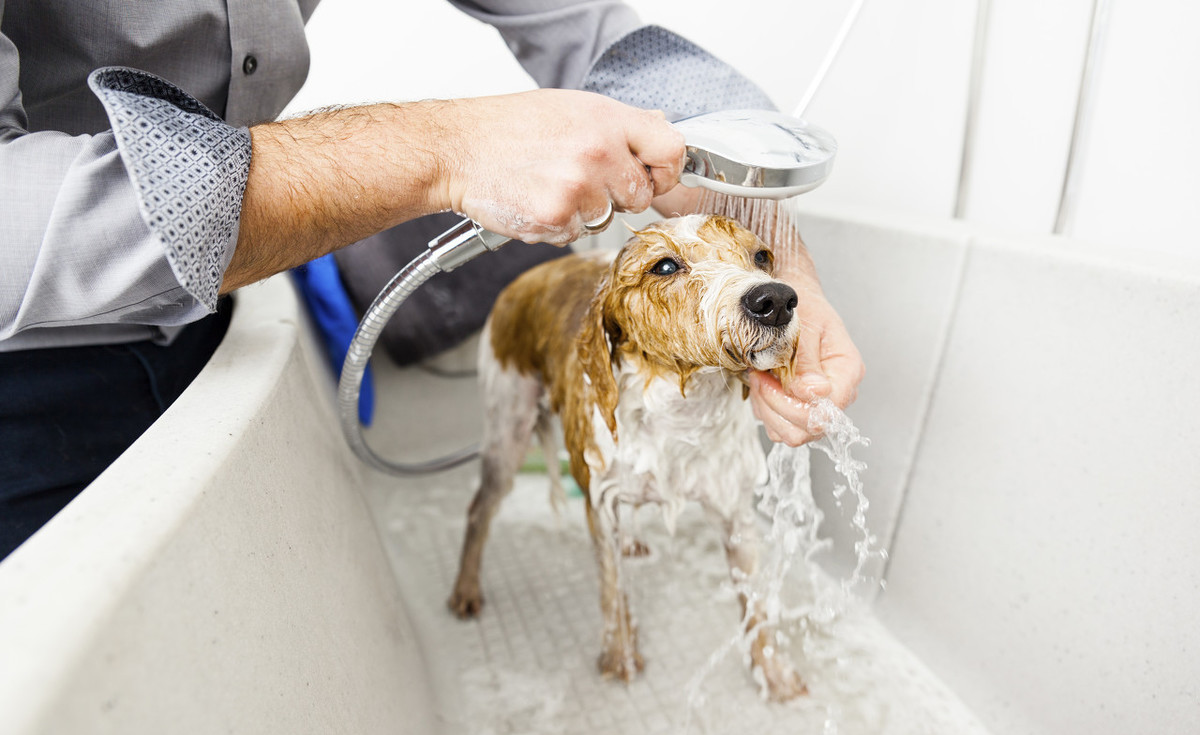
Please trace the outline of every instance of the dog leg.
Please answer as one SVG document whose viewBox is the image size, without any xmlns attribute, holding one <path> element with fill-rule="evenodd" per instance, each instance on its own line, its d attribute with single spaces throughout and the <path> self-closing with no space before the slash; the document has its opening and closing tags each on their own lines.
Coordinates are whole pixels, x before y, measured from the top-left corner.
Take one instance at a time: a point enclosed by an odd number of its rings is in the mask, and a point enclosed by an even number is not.
<svg viewBox="0 0 1200 735">
<path fill-rule="evenodd" d="M 511 491 L 515 475 L 529 447 L 538 415 L 539 381 L 481 360 L 481 372 L 496 371 L 483 376 L 486 400 L 481 482 L 470 506 L 458 575 L 452 595 L 448 601 L 449 608 L 460 618 L 471 618 L 478 614 L 483 604 L 479 581 L 482 551 L 486 541 L 491 521 L 505 496 Z"/>
<path fill-rule="evenodd" d="M 769 699 L 776 701 L 786 701 L 807 693 L 807 688 L 787 658 L 776 646 L 776 629 L 770 625 L 762 601 L 749 602 L 743 587 L 758 573 L 758 555 L 761 542 L 751 505 L 746 501 L 729 518 L 721 517 L 725 538 L 724 543 L 732 577 L 739 592 L 745 633 L 750 636 L 751 669 L 761 673 L 760 683 L 764 685 Z"/>
<path fill-rule="evenodd" d="M 598 660 L 599 671 L 606 678 L 614 678 L 629 682 L 644 668 L 644 661 L 637 649 L 637 633 L 631 617 L 627 595 L 622 585 L 619 567 L 620 553 L 620 540 L 614 519 L 609 519 L 605 513 L 595 510 L 589 502 L 587 509 L 588 526 L 591 534 L 600 571 L 601 607 L 604 630 L 602 651 Z"/>
</svg>

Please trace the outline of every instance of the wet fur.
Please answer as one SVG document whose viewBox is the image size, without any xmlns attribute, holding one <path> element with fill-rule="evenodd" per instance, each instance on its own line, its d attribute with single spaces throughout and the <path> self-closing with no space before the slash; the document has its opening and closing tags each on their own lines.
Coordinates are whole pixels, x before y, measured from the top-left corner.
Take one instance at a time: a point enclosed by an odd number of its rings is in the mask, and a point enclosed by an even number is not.
<svg viewBox="0 0 1200 735">
<path fill-rule="evenodd" d="M 534 433 L 538 433 L 548 457 L 556 456 L 550 415 L 560 418 L 571 471 L 586 497 L 587 519 L 601 573 L 601 604 L 604 626 L 599 668 L 604 675 L 630 681 L 643 667 L 626 593 L 620 586 L 619 566 L 622 545 L 632 545 L 619 528 L 620 506 L 659 503 L 669 528 L 686 502 L 699 502 L 722 531 L 733 576 L 755 574 L 759 543 L 752 505 L 754 487 L 765 478 L 766 466 L 754 419 L 745 398 L 744 374 L 749 367 L 780 371 L 790 365 L 797 342 L 798 319 L 783 328 L 769 329 L 748 318 L 740 303 L 747 290 L 772 280 L 773 259 L 766 245 L 736 222 L 720 216 L 695 215 L 663 221 L 637 232 L 617 254 L 577 255 L 553 261 L 527 272 L 501 294 L 485 328 L 480 358 L 485 407 L 482 483 L 470 507 L 459 575 L 449 605 L 460 617 L 476 616 L 482 605 L 479 578 L 482 551 L 492 517 L 509 489 Z M 750 654 L 771 698 L 787 699 L 804 691 L 803 684 L 783 657 L 766 655 L 771 632 L 759 624 L 763 615 L 742 600 L 746 628 L 759 627 Z M 665 257 L 677 261 L 680 270 L 667 276 L 652 272 Z"/>
</svg>

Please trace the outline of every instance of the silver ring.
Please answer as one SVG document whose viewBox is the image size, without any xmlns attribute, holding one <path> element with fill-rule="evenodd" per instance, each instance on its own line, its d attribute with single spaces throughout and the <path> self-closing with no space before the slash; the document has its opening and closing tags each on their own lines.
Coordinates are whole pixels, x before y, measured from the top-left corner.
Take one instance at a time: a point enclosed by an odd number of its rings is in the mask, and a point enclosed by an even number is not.
<svg viewBox="0 0 1200 735">
<path fill-rule="evenodd" d="M 612 201 L 608 201 L 607 209 L 604 215 L 597 219 L 583 224 L 583 228 L 586 234 L 595 234 L 604 231 L 612 222 L 615 213 Z"/>
</svg>

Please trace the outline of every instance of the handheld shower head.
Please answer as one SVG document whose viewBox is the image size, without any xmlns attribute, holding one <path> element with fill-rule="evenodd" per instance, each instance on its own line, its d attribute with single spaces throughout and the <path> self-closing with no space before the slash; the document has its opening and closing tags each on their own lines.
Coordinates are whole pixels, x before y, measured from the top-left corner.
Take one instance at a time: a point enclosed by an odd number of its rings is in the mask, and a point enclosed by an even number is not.
<svg viewBox="0 0 1200 735">
<path fill-rule="evenodd" d="M 685 137 L 688 156 L 679 183 L 691 187 L 701 187 L 731 195 L 752 198 L 784 199 L 810 190 L 821 184 L 830 175 L 838 144 L 829 133 L 800 119 L 779 112 L 764 110 L 729 110 L 701 114 L 672 123 Z"/>
</svg>

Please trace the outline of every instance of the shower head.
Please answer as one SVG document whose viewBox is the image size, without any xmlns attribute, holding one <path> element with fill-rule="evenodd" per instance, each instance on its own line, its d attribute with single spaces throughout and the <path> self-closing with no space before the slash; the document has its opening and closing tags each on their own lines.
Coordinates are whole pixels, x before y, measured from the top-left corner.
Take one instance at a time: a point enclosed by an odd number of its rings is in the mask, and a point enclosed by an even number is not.
<svg viewBox="0 0 1200 735">
<path fill-rule="evenodd" d="M 829 133 L 800 119 L 779 112 L 764 110 L 727 110 L 702 114 L 676 121 L 673 125 L 684 135 L 688 158 L 679 182 L 686 186 L 705 188 L 730 195 L 753 198 L 783 199 L 814 189 L 830 175 L 838 144 Z"/>
</svg>

